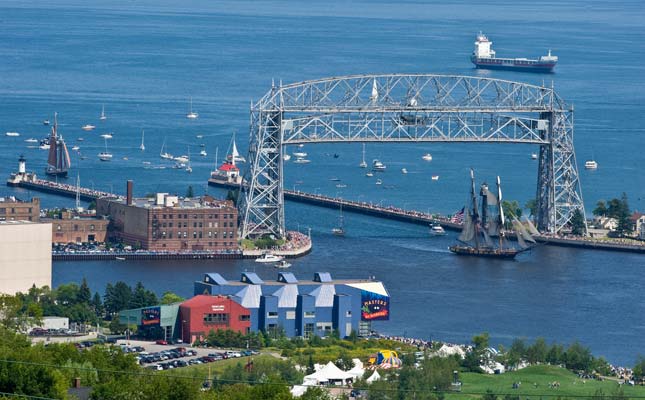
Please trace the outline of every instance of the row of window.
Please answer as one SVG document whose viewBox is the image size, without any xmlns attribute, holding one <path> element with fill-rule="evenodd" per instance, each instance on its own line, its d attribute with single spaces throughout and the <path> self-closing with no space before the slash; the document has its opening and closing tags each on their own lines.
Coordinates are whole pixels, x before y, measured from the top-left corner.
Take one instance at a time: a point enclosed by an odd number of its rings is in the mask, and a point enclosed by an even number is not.
<svg viewBox="0 0 645 400">
<path fill-rule="evenodd" d="M 203 322 L 206 324 L 228 324 L 230 315 L 227 313 L 207 313 L 203 315 Z M 250 321 L 250 315 L 246 314 L 247 315 L 239 315 L 238 318 L 239 321 Z"/>
<path fill-rule="evenodd" d="M 203 222 L 193 222 L 193 228 L 202 228 L 206 226 Z M 219 226 L 218 222 L 208 222 L 207 227 L 210 228 L 218 228 Z M 165 227 L 172 228 L 173 226 L 173 222 L 163 222 L 160 227 L 167 228 Z M 176 226 L 179 228 L 183 227 L 186 228 L 188 227 L 188 222 L 182 222 L 178 222 Z M 222 224 L 223 227 L 234 227 L 234 223 L 225 221 Z M 159 223 L 153 222 L 153 226 L 158 226 Z"/>
<path fill-rule="evenodd" d="M 95 226 L 94 224 L 90 224 L 89 226 L 89 230 L 92 231 L 94 231 L 96 227 Z M 74 227 L 73 231 L 79 231 L 79 225 L 75 224 Z M 62 230 L 62 226 L 59 224 L 57 224 L 57 228 L 56 226 L 57 231 L 61 231 Z"/>
<path fill-rule="evenodd" d="M 7 212 L 7 208 L 0 208 L 0 214 L 6 214 Z M 15 214 L 16 213 L 15 208 L 11 208 L 10 211 L 11 214 Z M 28 213 L 31 214 L 32 212 L 32 208 L 28 208 Z"/>
<path fill-rule="evenodd" d="M 194 219 L 203 218 L 214 219 L 218 219 L 220 214 L 207 214 L 209 215 L 203 214 L 193 214 L 192 217 Z M 175 214 L 166 214 L 162 214 L 161 218 L 164 219 L 173 219 L 173 218 Z M 224 219 L 232 219 L 234 218 L 234 214 L 222 214 Z M 183 214 L 183 218 L 181 214 L 176 214 L 177 215 L 177 219 L 188 219 L 188 214 Z M 152 217 L 156 220 L 157 216 L 155 213 Z"/>
<path fill-rule="evenodd" d="M 152 238 L 156 239 L 158 234 L 160 239 L 173 239 L 173 232 L 171 231 L 167 232 L 163 231 L 159 233 L 156 231 L 152 231 Z M 233 230 L 228 232 L 222 232 L 222 238 L 224 239 L 231 238 L 235 237 Z M 189 232 L 187 231 L 182 232 L 178 231 L 175 238 L 189 238 Z M 193 239 L 199 239 L 203 238 L 203 231 L 193 231 L 192 236 Z M 208 231 L 206 236 L 209 238 L 213 238 L 218 239 L 218 232 Z"/>
<path fill-rule="evenodd" d="M 292 320 L 295 319 L 295 311 L 291 310 L 287 310 L 285 314 L 285 318 L 288 320 Z M 315 318 L 316 314 L 312 311 L 305 311 L 304 314 L 304 318 Z M 278 318 L 278 312 L 269 311 L 268 313 L 267 311 L 267 318 Z M 345 314 L 346 317 L 351 317 L 352 313 L 348 310 Z"/>
</svg>

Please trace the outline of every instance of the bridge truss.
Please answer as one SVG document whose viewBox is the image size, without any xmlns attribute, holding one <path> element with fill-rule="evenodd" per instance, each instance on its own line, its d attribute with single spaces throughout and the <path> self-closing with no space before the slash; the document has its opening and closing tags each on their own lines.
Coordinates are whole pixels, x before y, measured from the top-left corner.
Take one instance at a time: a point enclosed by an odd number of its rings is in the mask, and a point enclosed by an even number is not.
<svg viewBox="0 0 645 400">
<path fill-rule="evenodd" d="M 557 234 L 568 226 L 577 209 L 585 214 L 573 143 L 573 111 L 551 88 L 495 79 L 462 76 L 393 74 L 389 75 L 363 75 L 321 79 L 285 85 L 273 85 L 270 91 L 251 107 L 249 165 L 245 178 L 248 185 L 244 188 L 240 208 L 243 238 L 267 234 L 282 238 L 286 235 L 285 226 L 283 186 L 283 147 L 288 144 L 331 142 L 454 142 L 527 143 L 540 145 L 536 198 L 538 230 Z"/>
</svg>

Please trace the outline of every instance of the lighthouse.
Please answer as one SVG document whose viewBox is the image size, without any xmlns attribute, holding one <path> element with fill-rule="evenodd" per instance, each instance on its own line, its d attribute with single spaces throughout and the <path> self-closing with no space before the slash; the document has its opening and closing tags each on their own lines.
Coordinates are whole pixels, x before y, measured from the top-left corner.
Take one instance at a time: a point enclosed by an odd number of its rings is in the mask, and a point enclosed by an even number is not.
<svg viewBox="0 0 645 400">
<path fill-rule="evenodd" d="M 26 160 L 24 157 L 24 155 L 21 155 L 19 159 L 18 173 L 21 174 L 25 174 L 26 172 Z"/>
</svg>

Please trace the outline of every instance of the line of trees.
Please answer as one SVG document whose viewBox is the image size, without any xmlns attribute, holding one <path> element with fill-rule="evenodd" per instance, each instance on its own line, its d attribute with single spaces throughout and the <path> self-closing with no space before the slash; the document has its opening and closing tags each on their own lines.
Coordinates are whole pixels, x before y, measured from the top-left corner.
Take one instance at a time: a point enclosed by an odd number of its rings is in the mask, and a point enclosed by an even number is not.
<svg viewBox="0 0 645 400">
<path fill-rule="evenodd" d="M 145 288 L 140 281 L 133 287 L 120 280 L 113 285 L 109 282 L 102 297 L 97 291 L 93 295 L 84 277 L 80 286 L 75 283 L 62 284 L 54 290 L 46 286 L 40 287 L 32 286 L 27 293 L 18 293 L 14 296 L 3 295 L 1 301 L 5 309 L 13 310 L 10 314 L 14 316 L 19 315 L 25 316 L 34 322 L 38 322 L 44 316 L 56 316 L 69 318 L 70 322 L 95 325 L 105 319 L 112 321 L 118 312 L 127 309 L 146 307 L 159 304 L 169 304 L 182 301 L 182 298 L 171 292 L 165 292 L 160 300 L 154 292 Z M 5 326 L 10 325 L 9 320 Z"/>
</svg>

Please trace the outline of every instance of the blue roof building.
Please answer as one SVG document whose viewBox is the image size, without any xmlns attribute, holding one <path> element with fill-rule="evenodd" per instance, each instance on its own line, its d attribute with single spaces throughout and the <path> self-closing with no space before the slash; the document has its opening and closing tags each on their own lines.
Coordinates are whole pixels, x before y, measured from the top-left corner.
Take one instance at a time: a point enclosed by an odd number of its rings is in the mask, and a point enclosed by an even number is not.
<svg viewBox="0 0 645 400">
<path fill-rule="evenodd" d="M 338 330 L 340 337 L 348 336 L 352 331 L 365 336 L 371 329 L 371 320 L 389 320 L 389 295 L 382 282 L 373 280 L 334 280 L 328 272 L 315 273 L 313 280 L 299 281 L 291 272 L 281 272 L 275 281 L 264 281 L 255 273 L 243 272 L 239 281 L 228 281 L 217 273 L 206 273 L 201 281 L 195 281 L 194 294 L 226 295 L 231 296 L 234 301 L 251 311 L 251 331 L 272 332 L 282 330 L 288 337 L 299 336 L 309 337 L 314 334 L 323 337 L 329 335 L 334 330 Z"/>
</svg>

